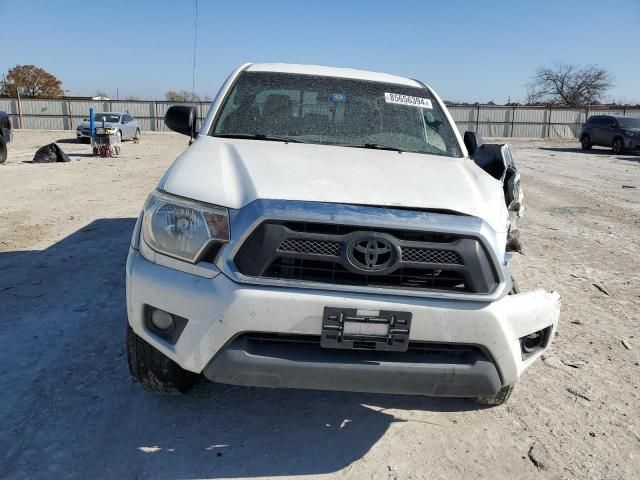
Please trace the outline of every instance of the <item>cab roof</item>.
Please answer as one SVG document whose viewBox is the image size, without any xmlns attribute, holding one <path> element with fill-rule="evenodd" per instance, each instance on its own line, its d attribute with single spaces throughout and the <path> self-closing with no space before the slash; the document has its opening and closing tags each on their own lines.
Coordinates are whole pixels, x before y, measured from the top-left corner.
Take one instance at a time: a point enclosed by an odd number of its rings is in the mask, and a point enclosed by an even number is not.
<svg viewBox="0 0 640 480">
<path fill-rule="evenodd" d="M 383 73 L 347 68 L 331 67 L 316 65 L 290 64 L 282 63 L 261 63 L 257 64 L 249 64 L 244 70 L 254 72 L 274 72 L 322 76 L 353 79 L 364 80 L 388 83 L 420 88 L 424 88 L 424 85 L 415 80 L 405 77 Z"/>
</svg>

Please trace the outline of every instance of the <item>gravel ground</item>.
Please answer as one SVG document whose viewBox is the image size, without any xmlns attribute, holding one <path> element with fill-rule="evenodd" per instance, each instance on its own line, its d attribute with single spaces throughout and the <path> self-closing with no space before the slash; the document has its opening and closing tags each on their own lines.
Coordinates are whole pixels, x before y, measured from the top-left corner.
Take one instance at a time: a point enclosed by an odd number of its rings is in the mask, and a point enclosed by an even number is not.
<svg viewBox="0 0 640 480">
<path fill-rule="evenodd" d="M 640 359 L 640 155 L 612 156 L 607 150 L 579 151 L 574 141 L 509 140 L 521 169 L 528 208 L 521 226 L 526 252 L 514 258 L 513 269 L 522 289 L 542 287 L 560 291 L 563 301 L 559 333 L 549 353 L 523 376 L 507 406 L 481 409 L 468 400 L 401 396 L 242 388 L 201 382 L 188 396 L 163 398 L 148 394 L 132 383 L 127 372 L 124 342 L 125 327 L 124 264 L 134 220 L 145 198 L 175 156 L 186 146 L 186 137 L 170 134 L 145 134 L 140 144 L 125 143 L 120 158 L 93 159 L 89 146 L 75 143 L 72 132 L 18 131 L 0 171 L 0 478 L 84 479 L 265 477 L 448 478 L 633 479 L 640 471 L 639 363 Z M 37 147 L 56 140 L 73 159 L 68 164 L 29 164 Z"/>
</svg>

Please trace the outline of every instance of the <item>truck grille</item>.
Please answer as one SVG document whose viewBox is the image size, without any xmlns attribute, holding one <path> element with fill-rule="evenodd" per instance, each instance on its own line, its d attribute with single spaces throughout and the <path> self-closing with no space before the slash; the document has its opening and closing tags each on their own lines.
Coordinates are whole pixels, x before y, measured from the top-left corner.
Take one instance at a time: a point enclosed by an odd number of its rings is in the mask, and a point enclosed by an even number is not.
<svg viewBox="0 0 640 480">
<path fill-rule="evenodd" d="M 418 263 L 431 263 L 444 264 L 463 265 L 462 260 L 458 254 L 454 251 L 448 250 L 437 250 L 426 248 L 414 248 L 408 247 L 402 249 L 402 257 L 403 261 Z"/>
<path fill-rule="evenodd" d="M 241 247 L 233 259 L 240 273 L 246 276 L 315 283 L 420 290 L 435 290 L 468 293 L 489 294 L 498 283 L 498 278 L 485 250 L 477 238 L 431 232 L 422 232 L 315 223 L 266 221 L 257 227 Z"/>
<path fill-rule="evenodd" d="M 298 253 L 302 253 L 311 255 L 332 256 L 339 256 L 341 251 L 342 243 L 333 241 L 305 239 L 287 239 L 281 243 L 278 249 L 279 252 Z"/>
</svg>

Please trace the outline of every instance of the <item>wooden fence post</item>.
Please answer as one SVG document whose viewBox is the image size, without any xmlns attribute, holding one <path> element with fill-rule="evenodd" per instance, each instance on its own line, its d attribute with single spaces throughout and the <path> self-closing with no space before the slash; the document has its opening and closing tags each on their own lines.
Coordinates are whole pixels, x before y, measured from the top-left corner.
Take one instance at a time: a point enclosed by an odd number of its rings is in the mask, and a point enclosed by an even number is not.
<svg viewBox="0 0 640 480">
<path fill-rule="evenodd" d="M 73 123 L 71 107 L 71 101 L 67 97 L 68 120 L 68 128 L 71 130 L 73 130 Z"/>
<path fill-rule="evenodd" d="M 480 111 L 480 107 L 479 103 L 477 107 L 476 118 L 476 133 L 479 133 L 479 121 Z"/>
<path fill-rule="evenodd" d="M 23 127 L 22 113 L 21 100 L 19 92 L 18 91 L 17 100 L 18 116 L 18 120 L 19 128 L 22 129 Z"/>
<path fill-rule="evenodd" d="M 514 122 L 516 110 L 516 108 L 517 107 L 513 106 L 512 113 L 511 124 L 511 128 L 510 137 L 513 137 L 514 129 Z"/>
</svg>

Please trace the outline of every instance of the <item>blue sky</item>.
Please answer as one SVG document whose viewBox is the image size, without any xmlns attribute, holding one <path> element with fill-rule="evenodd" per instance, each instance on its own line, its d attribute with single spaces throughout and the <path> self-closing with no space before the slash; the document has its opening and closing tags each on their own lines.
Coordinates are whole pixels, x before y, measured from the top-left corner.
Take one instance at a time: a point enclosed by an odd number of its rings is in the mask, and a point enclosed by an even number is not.
<svg viewBox="0 0 640 480">
<path fill-rule="evenodd" d="M 353 67 L 400 74 L 420 79 L 432 85 L 445 99 L 503 103 L 510 99 L 523 100 L 526 94 L 526 81 L 537 66 L 555 61 L 600 64 L 613 72 L 616 84 L 609 95 L 624 101 L 640 101 L 640 60 L 639 52 L 640 0 L 594 1 L 590 0 L 482 1 L 463 0 L 421 1 L 225 1 L 199 0 L 198 18 L 196 92 L 213 96 L 231 70 L 245 62 L 279 61 Z M 192 89 L 194 0 L 157 0 L 57 1 L 0 0 L 0 71 L 4 72 L 17 64 L 35 64 L 56 75 L 73 94 L 94 94 L 98 89 L 114 95 L 162 98 L 168 89 Z"/>
</svg>

